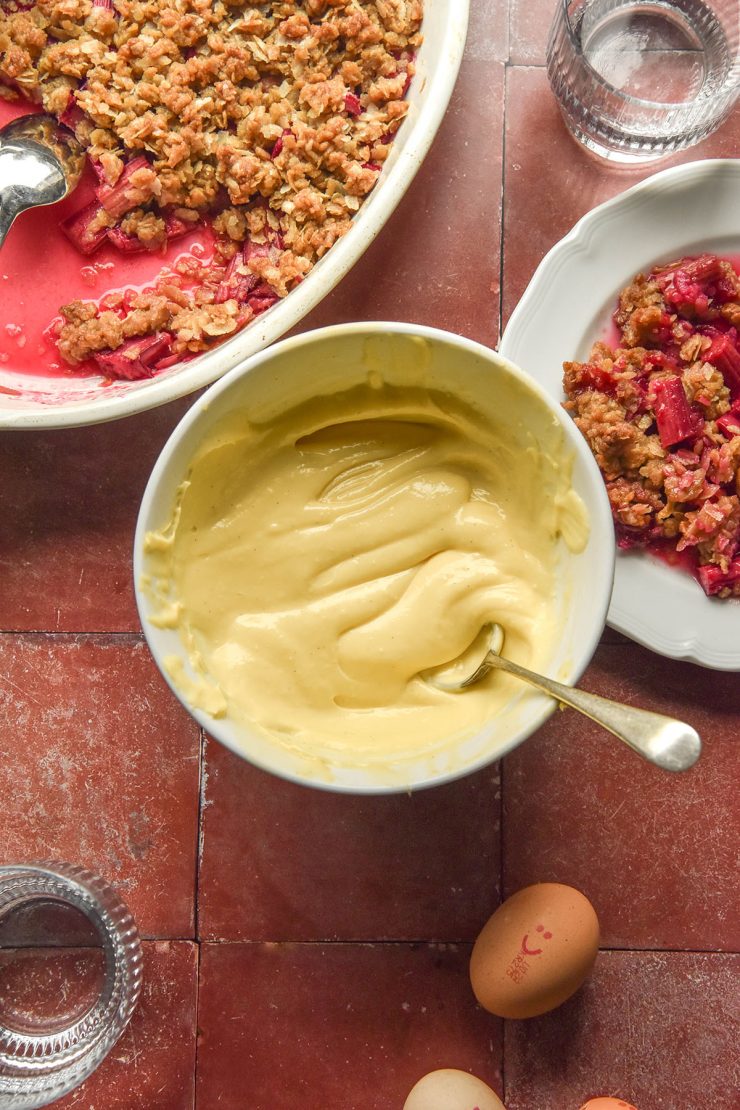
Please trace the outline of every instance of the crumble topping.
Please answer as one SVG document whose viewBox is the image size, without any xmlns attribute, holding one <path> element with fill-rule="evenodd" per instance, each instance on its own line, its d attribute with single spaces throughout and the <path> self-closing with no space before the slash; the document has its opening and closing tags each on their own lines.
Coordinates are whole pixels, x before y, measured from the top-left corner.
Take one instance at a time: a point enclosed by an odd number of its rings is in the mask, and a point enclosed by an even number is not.
<svg viewBox="0 0 740 1110">
<path fill-rule="evenodd" d="M 622 292 L 614 316 L 620 339 L 614 348 L 600 341 L 593 346 L 587 363 L 564 363 L 565 403 L 588 442 L 605 479 L 620 546 L 684 553 L 706 593 L 724 598 L 740 596 L 740 278 L 732 262 L 707 253 L 696 258 L 684 258 L 635 278 Z"/>
<path fill-rule="evenodd" d="M 106 373 L 128 377 L 139 368 L 143 377 L 234 332 L 290 292 L 351 225 L 352 217 L 373 188 L 407 108 L 406 95 L 421 38 L 422 0 L 276 0 L 260 3 L 222 0 L 7 0 L 0 12 L 0 96 L 27 98 L 57 116 L 83 143 L 97 177 L 96 199 L 65 222 L 64 231 L 83 254 L 92 254 L 106 241 L 124 253 L 158 250 L 203 222 L 217 235 L 212 266 L 185 265 L 163 275 L 152 292 L 114 303 L 64 305 L 56 337 L 61 356 L 73 367 L 92 357 Z M 162 335 L 155 365 L 146 351 L 123 361 L 129 338 Z"/>
</svg>

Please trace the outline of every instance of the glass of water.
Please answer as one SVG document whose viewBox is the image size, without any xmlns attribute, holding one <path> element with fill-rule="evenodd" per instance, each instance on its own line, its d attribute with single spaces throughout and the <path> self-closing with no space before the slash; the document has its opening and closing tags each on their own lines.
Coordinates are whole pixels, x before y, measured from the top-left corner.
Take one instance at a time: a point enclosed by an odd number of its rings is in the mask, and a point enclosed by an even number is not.
<svg viewBox="0 0 740 1110">
<path fill-rule="evenodd" d="M 569 130 L 588 150 L 612 162 L 625 164 L 648 162 L 693 145 L 711 134 L 728 116 L 740 94 L 740 0 L 559 0 L 547 47 L 547 74 Z"/>
<path fill-rule="evenodd" d="M 122 1034 L 136 1006 L 142 979 L 142 958 L 139 937 L 130 912 L 110 886 L 92 872 L 69 864 L 58 862 L 41 865 L 0 866 L 0 1109 L 5 1110 L 37 1110 L 74 1089 L 93 1072 Z"/>
</svg>

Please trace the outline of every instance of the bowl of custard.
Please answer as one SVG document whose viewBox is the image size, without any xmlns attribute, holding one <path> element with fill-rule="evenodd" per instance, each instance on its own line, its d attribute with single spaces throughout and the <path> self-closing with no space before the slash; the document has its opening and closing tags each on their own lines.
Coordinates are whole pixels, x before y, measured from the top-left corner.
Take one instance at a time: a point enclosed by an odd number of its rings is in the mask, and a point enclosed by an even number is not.
<svg viewBox="0 0 740 1110">
<path fill-rule="evenodd" d="M 565 683 L 577 682 L 595 650 L 605 622 L 613 578 L 615 547 L 608 497 L 590 451 L 568 415 L 522 371 L 490 349 L 447 332 L 400 323 L 358 323 L 322 329 L 283 341 L 239 365 L 199 398 L 171 435 L 154 468 L 139 511 L 134 554 L 135 589 L 142 625 L 155 661 L 177 697 L 209 734 L 261 769 L 309 786 L 355 793 L 403 792 L 448 782 L 500 758 L 544 724 L 556 703 L 518 680 L 496 671 L 460 693 L 438 688 L 429 676 L 462 659 L 492 622 L 505 628 L 504 656 Z"/>
</svg>

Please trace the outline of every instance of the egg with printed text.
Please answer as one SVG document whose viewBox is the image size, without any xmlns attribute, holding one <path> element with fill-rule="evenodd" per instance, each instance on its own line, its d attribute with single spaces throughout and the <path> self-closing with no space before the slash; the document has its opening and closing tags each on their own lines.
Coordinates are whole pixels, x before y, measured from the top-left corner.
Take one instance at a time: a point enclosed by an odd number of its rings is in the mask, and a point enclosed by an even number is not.
<svg viewBox="0 0 740 1110">
<path fill-rule="evenodd" d="M 470 1073 L 455 1069 L 441 1069 L 427 1074 L 415 1084 L 404 1104 L 403 1110 L 505 1110 L 504 1105 L 488 1085 Z"/>
<path fill-rule="evenodd" d="M 476 940 L 470 960 L 470 979 L 477 1001 L 487 1010 L 501 1017 L 515 1019 L 535 1017 L 558 1007 L 578 990 L 590 973 L 598 952 L 599 926 L 597 915 L 589 900 L 576 889 L 559 883 L 539 883 L 521 890 L 506 900 L 489 919 Z"/>
</svg>

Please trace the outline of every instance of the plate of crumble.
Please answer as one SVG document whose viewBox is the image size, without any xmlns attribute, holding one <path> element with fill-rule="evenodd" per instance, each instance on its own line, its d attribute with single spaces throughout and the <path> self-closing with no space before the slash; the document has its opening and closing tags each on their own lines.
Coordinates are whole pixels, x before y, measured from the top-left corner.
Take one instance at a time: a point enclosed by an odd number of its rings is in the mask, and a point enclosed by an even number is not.
<svg viewBox="0 0 740 1110">
<path fill-rule="evenodd" d="M 619 551 L 608 624 L 657 653 L 720 670 L 740 670 L 740 160 L 706 160 L 663 170 L 588 213 L 544 258 L 511 317 L 499 346 L 502 354 L 528 371 L 564 404 L 592 449 L 609 495 Z"/>
<path fill-rule="evenodd" d="M 411 183 L 444 116 L 461 62 L 467 30 L 469 0 L 167 0 L 0 0 L 0 127 L 28 112 L 45 110 L 73 132 L 87 154 L 85 176 L 73 194 L 58 205 L 26 211 L 16 220 L 0 253 L 0 427 L 62 427 L 123 417 L 200 389 L 284 334 L 331 290 L 373 241 Z"/>
</svg>

